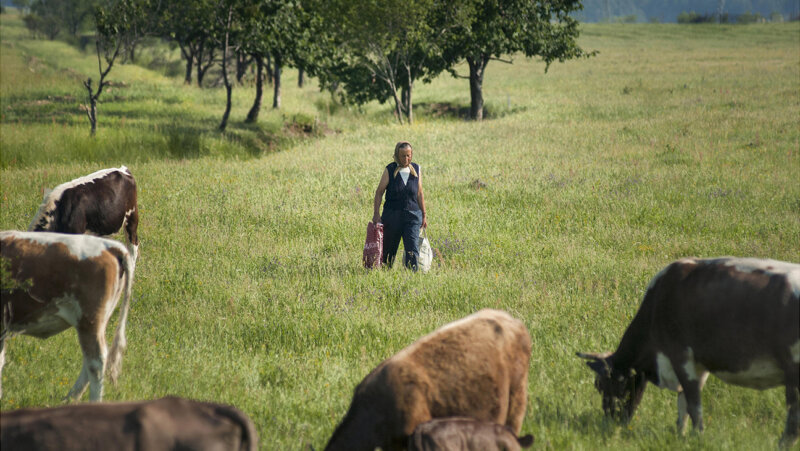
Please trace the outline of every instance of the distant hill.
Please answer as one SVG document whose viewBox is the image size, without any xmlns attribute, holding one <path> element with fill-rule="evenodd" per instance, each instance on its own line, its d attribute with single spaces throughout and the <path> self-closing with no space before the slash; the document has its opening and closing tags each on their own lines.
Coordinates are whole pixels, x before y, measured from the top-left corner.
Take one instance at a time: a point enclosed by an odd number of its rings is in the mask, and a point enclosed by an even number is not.
<svg viewBox="0 0 800 451">
<path fill-rule="evenodd" d="M 583 22 L 631 21 L 640 22 L 676 22 L 679 14 L 692 12 L 708 16 L 719 14 L 727 14 L 731 22 L 735 22 L 736 18 L 743 14 L 759 14 L 766 19 L 785 20 L 796 19 L 800 14 L 800 0 L 647 0 L 583 0 L 584 9 L 574 15 Z"/>
</svg>

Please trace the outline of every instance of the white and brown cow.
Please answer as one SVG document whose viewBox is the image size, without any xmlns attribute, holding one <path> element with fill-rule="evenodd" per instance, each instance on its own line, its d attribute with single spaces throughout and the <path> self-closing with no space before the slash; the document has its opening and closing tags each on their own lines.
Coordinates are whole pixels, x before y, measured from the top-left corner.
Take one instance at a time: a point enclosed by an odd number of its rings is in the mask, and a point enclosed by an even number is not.
<svg viewBox="0 0 800 451">
<path fill-rule="evenodd" d="M 44 231 L 75 234 L 82 234 L 86 233 L 98 236 L 108 236 L 116 233 L 124 227 L 129 250 L 135 264 L 138 254 L 138 214 L 136 181 L 126 166 L 104 169 L 59 185 L 52 190 L 45 193 L 43 200 L 28 229 L 30 231 Z"/>
<path fill-rule="evenodd" d="M 326 450 L 371 450 L 379 446 L 386 451 L 406 448 L 409 437 L 417 425 L 434 418 L 460 416 L 507 425 L 518 435 L 525 414 L 528 368 L 531 351 L 530 337 L 524 323 L 501 311 L 486 309 L 444 326 L 421 338 L 392 357 L 384 361 L 366 376 L 356 388 L 348 411 L 328 442 Z"/>
<path fill-rule="evenodd" d="M 228 405 L 171 397 L 151 401 L 81 404 L 39 409 L 22 409 L 3 413 L 0 417 L 0 440 L 4 449 L 34 451 L 56 450 L 67 451 L 92 450 L 197 450 L 220 451 L 224 450 L 253 451 L 258 450 L 258 437 L 253 423 L 249 417 L 238 409 Z"/>
<path fill-rule="evenodd" d="M 5 355 L 5 339 L 10 335 L 23 334 L 45 339 L 72 327 L 76 328 L 83 355 L 83 365 L 80 375 L 67 396 L 71 398 L 79 398 L 90 384 L 90 399 L 95 402 L 102 399 L 104 370 L 109 367 L 111 379 L 115 381 L 121 370 L 122 354 L 126 346 L 125 329 L 130 302 L 133 273 L 133 262 L 126 248 L 118 241 L 85 235 L 75 235 L 44 232 L 2 231 L 0 235 L 0 255 L 10 274 L 10 281 L 3 281 L 2 301 L 2 330 L 0 334 L 0 379 Z M 121 296 L 123 296 L 116 333 L 109 353 L 107 349 L 105 332 L 107 324 Z"/>
<path fill-rule="evenodd" d="M 797 440 L 800 423 L 799 379 L 800 375 L 800 265 L 772 260 L 727 257 L 711 259 L 683 259 L 672 263 L 655 276 L 649 285 L 638 312 L 625 332 L 615 353 L 579 354 L 596 373 L 596 387 L 603 396 L 603 409 L 607 414 L 628 421 L 641 400 L 647 381 L 678 392 L 678 432 L 684 432 L 688 412 L 697 431 L 703 429 L 700 392 L 710 372 L 730 384 L 761 389 L 785 385 L 788 414 L 781 444 L 790 444 Z"/>
<path fill-rule="evenodd" d="M 418 425 L 409 441 L 408 451 L 520 451 L 531 446 L 534 440 L 531 434 L 519 438 L 509 426 L 462 417 L 454 417 L 452 418 L 438 418 Z"/>
</svg>

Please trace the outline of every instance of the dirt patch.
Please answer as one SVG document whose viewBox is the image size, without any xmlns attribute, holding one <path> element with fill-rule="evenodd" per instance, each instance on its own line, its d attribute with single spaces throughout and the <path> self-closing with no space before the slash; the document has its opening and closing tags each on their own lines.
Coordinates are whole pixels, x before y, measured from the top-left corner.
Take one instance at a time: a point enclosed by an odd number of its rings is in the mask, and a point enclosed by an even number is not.
<svg viewBox="0 0 800 451">
<path fill-rule="evenodd" d="M 68 95 L 63 96 L 48 96 L 44 99 L 39 99 L 20 103 L 23 106 L 42 106 L 57 103 L 72 103 L 76 101 L 75 97 Z"/>
<path fill-rule="evenodd" d="M 307 116 L 307 115 L 298 114 L 289 118 L 285 118 L 284 123 L 284 133 L 290 137 L 301 137 L 324 136 L 335 134 L 337 132 L 330 128 L 326 123 L 321 121 L 316 117 Z"/>
</svg>

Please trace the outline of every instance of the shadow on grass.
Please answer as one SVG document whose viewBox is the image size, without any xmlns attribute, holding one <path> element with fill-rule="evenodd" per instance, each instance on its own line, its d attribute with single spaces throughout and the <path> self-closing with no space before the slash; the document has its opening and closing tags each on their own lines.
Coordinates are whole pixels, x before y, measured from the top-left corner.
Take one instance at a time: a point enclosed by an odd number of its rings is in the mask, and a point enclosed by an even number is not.
<svg viewBox="0 0 800 451">
<path fill-rule="evenodd" d="M 219 117 L 208 115 L 194 117 L 187 115 L 184 108 L 170 108 L 169 104 L 158 108 L 103 111 L 102 104 L 98 115 L 99 123 L 97 139 L 87 142 L 81 139 L 62 155 L 65 160 L 80 155 L 95 160 L 118 158 L 127 149 L 138 158 L 151 159 L 194 159 L 212 155 L 234 158 L 257 158 L 270 153 L 285 150 L 305 140 L 321 138 L 335 132 L 315 118 L 302 115 L 286 116 L 280 123 L 264 122 L 249 124 L 238 121 L 229 123 L 225 133 L 218 131 Z M 50 96 L 41 100 L 21 100 L 12 104 L 4 104 L 2 111 L 2 121 L 8 125 L 32 126 L 57 124 L 76 130 L 84 123 L 87 137 L 90 129 L 85 109 L 74 96 Z M 10 151 L 8 161 L 3 162 L 3 167 L 16 166 L 16 160 Z M 37 157 L 31 157 L 19 165 L 37 164 Z M 87 144 L 96 150 L 88 153 L 85 148 Z M 103 135 L 112 137 L 106 142 Z M 57 161 L 59 155 L 50 155 Z"/>
<path fill-rule="evenodd" d="M 470 115 L 471 106 L 467 105 L 463 105 L 447 102 L 434 102 L 432 103 L 419 103 L 414 105 L 415 113 L 435 118 L 458 119 L 466 121 L 471 120 Z M 529 108 L 523 106 L 510 106 L 505 108 L 497 107 L 492 104 L 484 104 L 483 120 L 490 120 L 525 111 Z"/>
</svg>

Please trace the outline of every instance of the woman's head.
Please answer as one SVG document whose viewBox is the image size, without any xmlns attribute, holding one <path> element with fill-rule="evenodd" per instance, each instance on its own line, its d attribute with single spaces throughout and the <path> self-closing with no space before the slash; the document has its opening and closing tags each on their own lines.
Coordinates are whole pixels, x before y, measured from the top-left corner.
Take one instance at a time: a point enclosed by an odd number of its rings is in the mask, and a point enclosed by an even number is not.
<svg viewBox="0 0 800 451">
<path fill-rule="evenodd" d="M 400 167 L 406 167 L 410 164 L 412 159 L 413 151 L 412 147 L 410 143 L 406 141 L 401 141 L 396 144 L 394 155 L 394 160 L 398 165 Z"/>
</svg>

